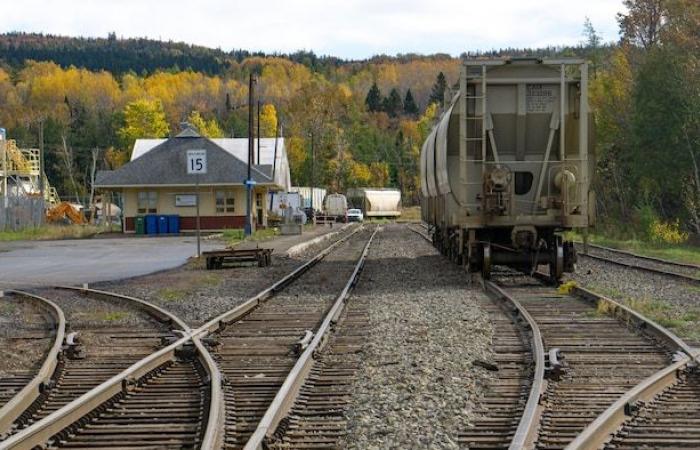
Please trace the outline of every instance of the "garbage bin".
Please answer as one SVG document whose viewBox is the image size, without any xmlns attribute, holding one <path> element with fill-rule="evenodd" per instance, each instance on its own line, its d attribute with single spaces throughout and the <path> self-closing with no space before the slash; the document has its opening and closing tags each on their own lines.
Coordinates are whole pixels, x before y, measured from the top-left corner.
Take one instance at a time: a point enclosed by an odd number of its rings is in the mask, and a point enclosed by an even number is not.
<svg viewBox="0 0 700 450">
<path fill-rule="evenodd" d="M 168 216 L 164 215 L 159 215 L 158 218 L 158 233 L 161 234 L 166 234 L 169 232 L 168 225 Z"/>
<path fill-rule="evenodd" d="M 178 215 L 169 215 L 168 218 L 168 229 L 169 233 L 173 233 L 178 234 L 180 233 L 180 216 Z"/>
<path fill-rule="evenodd" d="M 154 235 L 157 234 L 158 230 L 158 223 L 157 216 L 155 215 L 146 215 L 145 218 L 145 228 L 146 234 L 150 235 Z"/>
<path fill-rule="evenodd" d="M 145 220 L 144 216 L 136 216 L 135 219 L 135 231 L 137 235 L 141 235 L 145 234 Z"/>
</svg>

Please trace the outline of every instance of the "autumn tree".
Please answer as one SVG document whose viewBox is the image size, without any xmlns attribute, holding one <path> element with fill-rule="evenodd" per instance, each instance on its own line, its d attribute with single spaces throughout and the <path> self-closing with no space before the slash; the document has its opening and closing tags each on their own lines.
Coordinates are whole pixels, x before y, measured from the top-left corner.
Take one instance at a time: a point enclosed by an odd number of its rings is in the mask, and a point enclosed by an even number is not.
<svg viewBox="0 0 700 450">
<path fill-rule="evenodd" d="M 372 112 L 376 112 L 381 111 L 382 107 L 382 97 L 380 91 L 375 81 L 372 85 L 366 96 L 365 100 L 365 104 L 368 111 Z"/>
<path fill-rule="evenodd" d="M 621 31 L 623 41 L 640 46 L 646 50 L 650 49 L 659 41 L 661 29 L 666 19 L 667 12 L 665 6 L 666 0 L 624 0 L 623 5 L 628 9 L 627 14 L 619 13 L 617 18 Z"/>
<path fill-rule="evenodd" d="M 260 129 L 261 137 L 275 137 L 277 132 L 277 127 L 278 123 L 277 118 L 277 112 L 275 106 L 272 104 L 264 104 L 261 109 L 260 116 Z"/>
<path fill-rule="evenodd" d="M 168 135 L 169 129 L 162 103 L 158 100 L 143 100 L 136 100 L 127 104 L 124 109 L 124 122 L 122 127 L 118 130 L 118 134 L 122 141 L 124 148 L 132 148 L 136 139 L 143 138 L 160 138 Z"/>
<path fill-rule="evenodd" d="M 419 110 L 417 104 L 416 104 L 410 89 L 411 88 L 407 89 L 403 104 L 404 109 L 404 113 L 408 115 L 414 115 L 418 114 Z"/>
<path fill-rule="evenodd" d="M 208 120 L 204 119 L 198 111 L 192 111 L 186 121 L 193 126 L 201 136 L 212 138 L 220 138 L 224 137 L 224 134 L 216 120 L 217 119 L 212 119 Z"/>
</svg>

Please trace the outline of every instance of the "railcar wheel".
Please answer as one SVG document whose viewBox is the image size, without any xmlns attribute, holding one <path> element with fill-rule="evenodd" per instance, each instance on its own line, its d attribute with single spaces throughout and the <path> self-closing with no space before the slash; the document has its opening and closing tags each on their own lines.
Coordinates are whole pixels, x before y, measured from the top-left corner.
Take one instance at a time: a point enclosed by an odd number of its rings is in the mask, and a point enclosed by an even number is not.
<svg viewBox="0 0 700 450">
<path fill-rule="evenodd" d="M 553 247 L 552 258 L 550 264 L 550 281 L 554 284 L 558 284 L 562 277 L 564 272 L 564 248 L 561 236 L 555 236 L 555 244 Z"/>
<path fill-rule="evenodd" d="M 491 274 L 491 267 L 492 263 L 490 243 L 484 243 L 482 246 L 482 275 L 485 279 L 489 279 Z"/>
</svg>

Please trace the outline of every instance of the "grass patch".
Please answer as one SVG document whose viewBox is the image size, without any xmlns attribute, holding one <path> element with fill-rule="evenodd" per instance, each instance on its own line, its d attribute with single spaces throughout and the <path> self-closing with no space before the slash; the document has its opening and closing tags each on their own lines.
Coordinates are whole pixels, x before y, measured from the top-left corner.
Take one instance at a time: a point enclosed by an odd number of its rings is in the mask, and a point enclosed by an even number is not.
<svg viewBox="0 0 700 450">
<path fill-rule="evenodd" d="M 700 329 L 698 322 L 700 319 L 700 309 L 681 310 L 662 300 L 647 298 L 632 298 L 615 289 L 611 289 L 596 285 L 592 285 L 590 289 L 605 296 L 612 298 L 656 322 L 660 325 L 669 329 L 683 338 L 694 340 L 700 338 Z M 591 313 L 591 316 L 604 315 L 608 313 L 610 308 L 606 302 L 599 302 L 597 310 Z"/>
<path fill-rule="evenodd" d="M 228 246 L 234 246 L 244 241 L 250 241 L 259 242 L 269 240 L 279 235 L 279 228 L 274 227 L 264 228 L 266 229 L 257 230 L 250 236 L 246 238 L 242 229 L 226 229 L 222 234 L 223 238 Z"/>
<path fill-rule="evenodd" d="M 700 265 L 700 247 L 690 245 L 654 244 L 638 239 L 618 239 L 599 234 L 589 234 L 589 240 L 591 243 L 632 252 L 646 256 L 655 257 L 680 262 Z M 583 241 L 582 235 L 575 232 L 568 232 L 564 237 L 578 241 Z"/>
<path fill-rule="evenodd" d="M 213 285 L 218 285 L 222 279 L 220 275 L 208 272 L 201 272 L 197 271 L 186 275 L 184 279 L 177 281 L 170 286 L 158 290 L 155 295 L 162 301 L 168 302 L 179 301 L 184 299 L 205 287 Z"/>
<path fill-rule="evenodd" d="M 167 288 L 163 288 L 157 291 L 157 296 L 161 299 L 165 301 L 175 301 L 183 299 L 187 294 L 188 292 L 184 289 Z"/>
<path fill-rule="evenodd" d="M 79 239 L 92 237 L 98 234 L 112 231 L 111 229 L 99 226 L 89 225 L 46 225 L 40 227 L 23 229 L 18 231 L 0 231 L 0 241 L 44 240 Z"/>
<path fill-rule="evenodd" d="M 421 210 L 420 206 L 414 206 L 412 207 L 404 207 L 401 212 L 401 217 L 397 218 L 397 222 L 421 222 Z"/>
<path fill-rule="evenodd" d="M 103 320 L 106 321 L 118 321 L 123 319 L 127 317 L 128 313 L 127 312 L 115 311 L 116 312 L 111 312 L 107 313 L 103 316 Z"/>
</svg>

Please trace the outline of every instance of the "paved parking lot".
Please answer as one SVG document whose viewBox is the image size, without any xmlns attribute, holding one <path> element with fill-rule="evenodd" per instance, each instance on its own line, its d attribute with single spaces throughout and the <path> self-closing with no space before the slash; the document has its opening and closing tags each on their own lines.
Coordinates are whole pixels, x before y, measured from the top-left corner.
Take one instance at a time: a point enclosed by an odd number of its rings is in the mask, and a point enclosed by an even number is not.
<svg viewBox="0 0 700 450">
<path fill-rule="evenodd" d="M 4 289 L 63 284 L 77 284 L 120 279 L 149 273 L 179 266 L 196 253 L 196 237 L 160 237 L 148 238 L 122 237 L 98 239 L 49 241 L 0 242 L 0 289 Z M 222 246 L 214 241 L 202 240 L 202 251 Z"/>
</svg>

